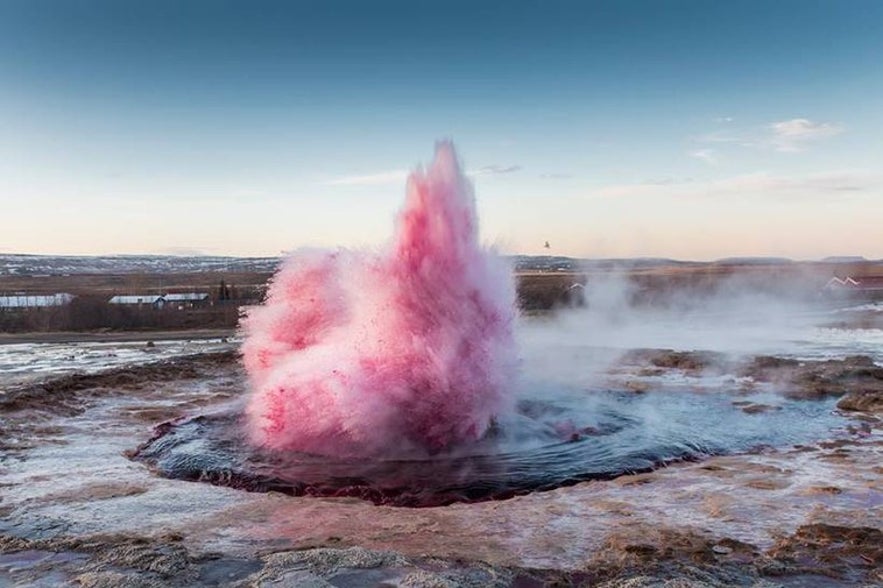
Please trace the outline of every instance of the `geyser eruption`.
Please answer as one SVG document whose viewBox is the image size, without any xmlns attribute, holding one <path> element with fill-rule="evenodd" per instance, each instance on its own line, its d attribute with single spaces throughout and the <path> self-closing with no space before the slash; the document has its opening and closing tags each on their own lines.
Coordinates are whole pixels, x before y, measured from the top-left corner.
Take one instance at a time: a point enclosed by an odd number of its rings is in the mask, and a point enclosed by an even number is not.
<svg viewBox="0 0 883 588">
<path fill-rule="evenodd" d="M 391 244 L 378 253 L 343 251 L 297 253 L 286 261 L 271 283 L 265 305 L 252 309 L 242 322 L 246 338 L 242 352 L 252 388 L 247 410 L 249 434 L 254 442 L 266 448 L 343 456 L 388 454 L 418 449 L 433 452 L 483 437 L 494 417 L 509 408 L 516 351 L 513 338 L 515 307 L 511 270 L 503 260 L 479 245 L 473 187 L 462 171 L 451 142 L 439 142 L 430 168 L 414 170 L 408 181 L 406 199 Z"/>
<path fill-rule="evenodd" d="M 165 476 L 262 492 L 271 491 L 300 496 L 358 497 L 376 504 L 419 507 L 498 499 L 654 469 L 673 462 L 812 442 L 844 428 L 833 398 L 806 400 L 778 396 L 802 387 L 812 399 L 820 390 L 814 367 L 797 368 L 792 350 L 781 356 L 757 356 L 744 365 L 739 357 L 746 348 L 733 345 L 734 325 L 744 325 L 746 312 L 692 314 L 641 312 L 617 299 L 626 292 L 619 280 L 593 286 L 587 309 L 552 319 L 520 321 L 517 334 L 520 347 L 517 383 L 512 381 L 514 369 L 514 295 L 510 268 L 478 245 L 472 188 L 461 172 L 451 144 L 441 143 L 430 169 L 413 173 L 393 239 L 380 252 L 304 252 L 289 259 L 272 282 L 267 303 L 251 311 L 243 323 L 247 336 L 243 349 L 251 387 L 245 431 L 238 400 L 201 414 L 163 423 L 130 455 Z M 686 351 L 715 333 L 727 331 L 726 352 Z M 820 351 L 842 354 L 841 344 L 827 342 Z M 641 348 L 670 342 L 675 333 L 675 350 Z M 790 346 L 814 356 L 821 348 Z M 602 314 L 587 323 L 585 313 Z M 244 432 L 254 443 L 243 443 Z M 493 419 L 493 434 L 485 434 Z"/>
</svg>

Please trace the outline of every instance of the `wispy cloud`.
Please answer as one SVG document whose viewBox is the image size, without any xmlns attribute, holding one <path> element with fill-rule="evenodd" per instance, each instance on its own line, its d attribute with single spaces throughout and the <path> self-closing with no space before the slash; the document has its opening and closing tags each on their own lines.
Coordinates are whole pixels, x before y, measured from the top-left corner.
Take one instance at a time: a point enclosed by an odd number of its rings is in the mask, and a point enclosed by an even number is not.
<svg viewBox="0 0 883 588">
<path fill-rule="evenodd" d="M 700 149 L 691 152 L 690 156 L 710 165 L 716 165 L 718 162 L 714 150 L 710 149 Z"/>
<path fill-rule="evenodd" d="M 743 129 L 732 129 L 711 132 L 694 138 L 695 142 L 722 145 L 727 144 L 762 150 L 774 150 L 780 152 L 798 152 L 806 150 L 812 144 L 845 132 L 842 126 L 831 123 L 814 121 L 804 118 L 796 118 L 769 123 L 765 126 Z M 704 150 L 700 150 L 693 153 L 698 153 Z"/>
<path fill-rule="evenodd" d="M 804 150 L 808 143 L 837 135 L 843 132 L 842 127 L 829 123 L 821 123 L 802 118 L 796 118 L 772 123 L 769 127 L 773 134 L 772 143 L 778 151 L 791 152 Z"/>
<path fill-rule="evenodd" d="M 403 185 L 410 174 L 410 170 L 398 169 L 369 174 L 339 177 L 323 182 L 326 186 L 370 186 Z M 510 174 L 524 169 L 519 165 L 489 165 L 473 170 L 467 170 L 467 175 L 472 177 Z"/>
<path fill-rule="evenodd" d="M 806 198 L 862 191 L 883 187 L 883 177 L 865 172 L 835 172 L 815 174 L 803 176 L 784 176 L 771 174 L 764 172 L 758 172 L 723 179 L 701 182 L 689 180 L 670 182 L 611 185 L 596 190 L 592 195 L 604 198 L 617 198 L 643 196 L 674 197 L 696 197 L 745 196 L 759 195 L 786 198 Z"/>
<path fill-rule="evenodd" d="M 506 166 L 500 165 L 488 165 L 490 166 L 485 166 L 476 170 L 469 171 L 468 174 L 473 176 L 492 175 L 507 174 L 516 172 L 521 170 L 523 166 L 517 165 L 510 165 Z"/>
<path fill-rule="evenodd" d="M 367 186 L 384 185 L 403 184 L 409 173 L 407 170 L 393 170 L 372 174 L 356 176 L 346 176 L 338 178 L 325 182 L 326 185 L 337 186 Z"/>
<path fill-rule="evenodd" d="M 693 140 L 699 143 L 705 143 L 721 145 L 735 145 L 743 147 L 758 148 L 764 145 L 763 131 L 757 129 L 747 130 L 730 129 L 726 131 L 715 131 L 694 137 Z"/>
</svg>

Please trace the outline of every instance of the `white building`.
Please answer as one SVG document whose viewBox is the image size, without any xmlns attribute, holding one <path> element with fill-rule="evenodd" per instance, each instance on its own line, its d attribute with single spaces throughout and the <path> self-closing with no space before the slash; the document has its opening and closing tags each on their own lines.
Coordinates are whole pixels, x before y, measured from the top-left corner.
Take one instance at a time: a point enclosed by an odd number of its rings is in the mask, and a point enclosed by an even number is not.
<svg viewBox="0 0 883 588">
<path fill-rule="evenodd" d="M 181 293 L 167 294 L 163 296 L 165 303 L 172 305 L 177 309 L 191 308 L 201 306 L 208 305 L 210 297 L 208 293 L 197 293 Z"/>
<path fill-rule="evenodd" d="M 162 297 L 169 303 L 184 302 L 203 302 L 207 301 L 209 297 L 209 293 L 182 293 L 178 294 L 167 294 Z"/>
<path fill-rule="evenodd" d="M 0 310 L 7 309 L 21 309 L 40 308 L 60 306 L 64 306 L 70 303 L 76 297 L 67 293 L 58 293 L 50 295 L 29 295 L 21 294 L 0 296 Z"/>
<path fill-rule="evenodd" d="M 210 302 L 210 295 L 207 293 L 180 293 L 160 295 L 151 295 L 147 294 L 137 295 L 119 295 L 112 297 L 109 301 L 110 304 L 141 306 L 151 306 L 158 309 L 164 308 L 167 304 L 179 309 L 189 308 L 206 304 Z"/>
<path fill-rule="evenodd" d="M 108 302 L 111 304 L 123 305 L 142 306 L 152 306 L 156 308 L 161 308 L 164 306 L 165 302 L 162 296 L 158 295 L 118 295 L 112 297 Z"/>
</svg>

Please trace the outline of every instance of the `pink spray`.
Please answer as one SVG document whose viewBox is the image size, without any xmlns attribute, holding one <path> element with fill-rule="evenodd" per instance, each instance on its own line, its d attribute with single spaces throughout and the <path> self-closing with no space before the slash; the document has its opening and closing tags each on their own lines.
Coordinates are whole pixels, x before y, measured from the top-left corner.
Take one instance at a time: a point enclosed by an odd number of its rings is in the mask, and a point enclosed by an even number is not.
<svg viewBox="0 0 883 588">
<path fill-rule="evenodd" d="M 254 443 L 267 448 L 340 456 L 402 455 L 416 450 L 434 452 L 482 438 L 495 416 L 509 408 L 516 355 L 513 333 L 515 298 L 510 267 L 502 259 L 479 245 L 473 187 L 462 171 L 451 142 L 439 142 L 430 169 L 413 171 L 408 181 L 407 196 L 391 244 L 378 253 L 344 251 L 296 253 L 287 260 L 271 282 L 265 305 L 251 309 L 242 321 L 246 337 L 242 350 L 252 390 L 247 409 L 249 435 Z"/>
</svg>

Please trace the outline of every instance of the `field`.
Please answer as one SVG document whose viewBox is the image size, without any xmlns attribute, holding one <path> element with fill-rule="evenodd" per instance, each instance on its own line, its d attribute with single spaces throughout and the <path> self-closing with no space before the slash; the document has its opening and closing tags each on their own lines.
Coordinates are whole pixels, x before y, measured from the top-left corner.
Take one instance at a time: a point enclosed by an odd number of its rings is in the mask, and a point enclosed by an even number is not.
<svg viewBox="0 0 883 588">
<path fill-rule="evenodd" d="M 212 271 L 138 273 L 118 272 L 53 275 L 0 274 L 0 295 L 46 295 L 63 292 L 77 296 L 71 306 L 23 311 L 0 311 L 0 333 L 79 331 L 134 331 L 205 329 L 235 329 L 241 308 L 261 302 L 272 273 L 265 271 Z M 824 262 L 752 263 L 640 263 L 620 264 L 600 263 L 586 264 L 583 271 L 546 271 L 522 269 L 515 273 L 519 308 L 527 312 L 541 312 L 560 307 L 584 304 L 593 291 L 604 291 L 606 296 L 621 296 L 631 305 L 663 307 L 687 303 L 693 299 L 741 291 L 758 292 L 793 299 L 812 299 L 820 296 L 827 281 L 834 276 L 883 276 L 883 262 L 828 263 Z M 202 292 L 209 294 L 208 303 L 194 307 L 157 309 L 108 305 L 107 300 L 116 295 L 187 293 Z"/>
</svg>

